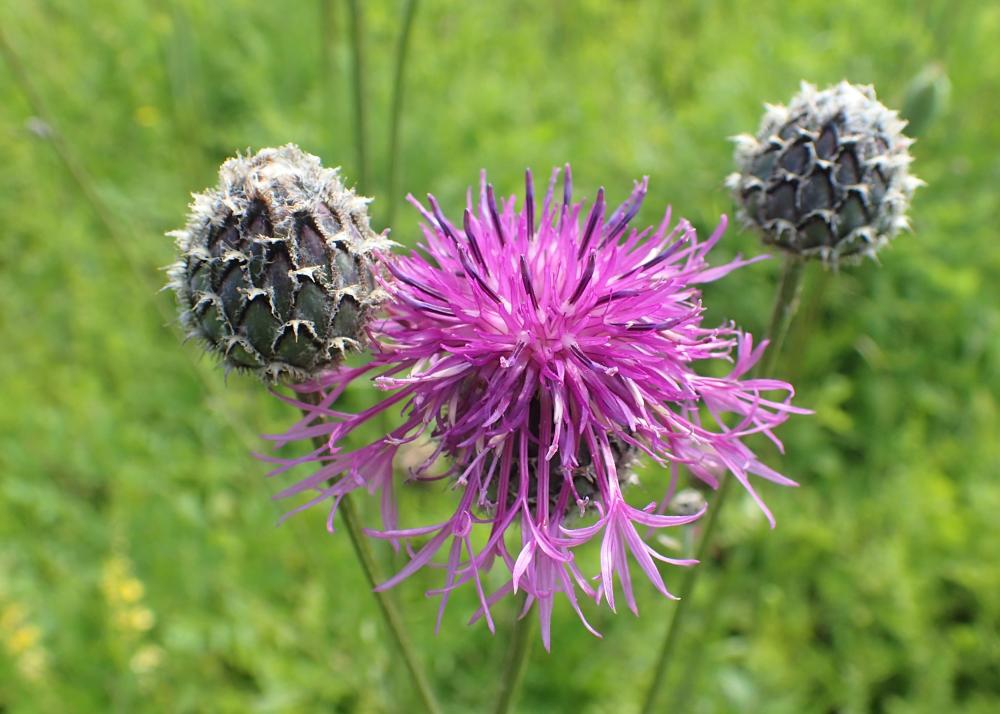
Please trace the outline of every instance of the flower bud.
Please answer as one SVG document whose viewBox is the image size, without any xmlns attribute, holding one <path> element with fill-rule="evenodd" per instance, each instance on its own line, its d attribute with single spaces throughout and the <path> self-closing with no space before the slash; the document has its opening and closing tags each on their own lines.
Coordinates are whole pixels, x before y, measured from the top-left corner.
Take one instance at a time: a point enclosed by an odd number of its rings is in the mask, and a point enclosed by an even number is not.
<svg viewBox="0 0 1000 714">
<path fill-rule="evenodd" d="M 183 327 L 223 358 L 226 368 L 251 371 L 265 381 L 304 381 L 339 362 L 346 350 L 361 346 L 368 317 L 385 296 L 374 280 L 371 252 L 389 242 L 371 230 L 367 210 L 368 199 L 357 195 L 341 183 L 337 169 L 323 169 L 319 159 L 290 144 L 279 148 L 267 148 L 248 158 L 237 156 L 221 165 L 219 185 L 195 196 L 184 230 L 173 232 L 181 259 L 169 268 L 170 286 L 177 294 Z"/>
<path fill-rule="evenodd" d="M 949 78 L 940 64 L 934 63 L 928 65 L 912 79 L 907 87 L 903 100 L 901 114 L 907 120 L 907 133 L 915 137 L 922 136 L 933 123 L 947 111 L 950 99 L 951 87 Z"/>
<path fill-rule="evenodd" d="M 922 183 L 908 173 L 911 140 L 901 132 L 906 124 L 877 100 L 873 87 L 842 83 L 822 91 L 803 81 L 800 91 L 788 105 L 768 105 L 757 136 L 739 135 L 735 155 L 738 170 L 726 180 L 738 203 L 738 214 L 744 224 L 759 231 L 765 242 L 808 258 L 818 258 L 833 266 L 841 259 L 871 255 L 908 224 L 906 213 L 913 190 Z"/>
</svg>

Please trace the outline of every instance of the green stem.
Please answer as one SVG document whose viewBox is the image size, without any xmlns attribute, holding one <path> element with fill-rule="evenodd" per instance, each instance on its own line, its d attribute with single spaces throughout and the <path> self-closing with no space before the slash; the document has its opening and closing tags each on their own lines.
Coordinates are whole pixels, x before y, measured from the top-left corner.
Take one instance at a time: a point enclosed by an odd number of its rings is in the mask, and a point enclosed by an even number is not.
<svg viewBox="0 0 1000 714">
<path fill-rule="evenodd" d="M 386 626 L 395 642 L 424 707 L 429 714 L 440 714 L 441 710 L 409 638 L 402 618 L 394 601 L 387 592 L 376 591 L 375 587 L 386 579 L 375 559 L 369 541 L 362 532 L 357 514 L 352 503 L 350 496 L 344 496 L 339 504 L 338 511 L 353 548 L 379 608 Z M 319 400 L 316 393 L 299 394 L 299 399 L 315 404 Z M 321 437 L 314 437 L 313 444 L 318 448 L 326 446 L 326 441 Z"/>
<path fill-rule="evenodd" d="M 390 139 L 387 178 L 388 183 L 386 225 L 391 228 L 393 224 L 398 195 L 400 156 L 400 128 L 404 95 L 406 59 L 412 27 L 419 0 L 406 0 L 403 12 L 403 19 L 397 46 L 391 112 Z"/>
<path fill-rule="evenodd" d="M 691 701 L 692 692 L 696 690 L 700 676 L 700 666 L 705 649 L 704 644 L 713 641 L 716 631 L 716 623 L 721 608 L 711 606 L 700 623 L 698 640 L 694 648 L 685 651 L 684 668 L 676 687 L 671 693 L 671 707 L 665 711 L 683 711 L 688 708 L 687 702 Z M 722 569 L 722 575 L 714 589 L 713 595 L 720 597 L 725 590 L 732 584 L 736 570 L 728 561 Z M 740 554 L 740 562 L 745 565 L 748 558 L 746 548 Z"/>
<path fill-rule="evenodd" d="M 794 323 L 790 328 L 786 341 L 786 347 L 782 350 L 797 355 L 803 355 L 811 329 L 820 319 L 820 314 L 826 300 L 826 294 L 834 276 L 834 270 L 824 268 L 814 272 L 816 273 L 808 279 L 809 285 L 808 291 L 803 290 L 802 305 Z M 782 377 L 792 383 L 796 383 L 804 364 L 803 360 L 798 359 L 791 363 L 782 364 Z"/>
<path fill-rule="evenodd" d="M 642 709 L 642 714 L 651 714 L 655 711 L 656 701 L 664 683 L 668 665 L 672 660 L 685 615 L 693 598 L 694 590 L 720 516 L 734 480 L 730 477 L 723 479 L 717 491 L 707 515 L 694 557 L 703 564 L 685 570 L 679 591 L 682 598 L 673 608 Z M 805 262 L 796 255 L 787 255 L 785 261 L 767 333 L 770 343 L 754 374 L 771 374 L 790 324 L 798 307 Z"/>
<path fill-rule="evenodd" d="M 793 318 L 798 310 L 806 262 L 798 256 L 790 254 L 786 257 L 767 333 L 770 344 L 762 359 L 755 369 L 756 375 L 772 375 Z"/>
<path fill-rule="evenodd" d="M 679 590 L 681 598 L 672 609 L 665 636 L 654 669 L 654 674 L 641 710 L 643 714 L 652 714 L 655 710 L 656 701 L 665 679 L 668 664 L 671 660 L 678 639 L 685 613 L 693 600 L 692 594 L 700 572 L 705 565 L 701 564 L 689 568 L 685 571 Z M 726 478 L 722 482 L 705 519 L 705 524 L 694 557 L 702 564 L 708 550 L 708 546 L 718 521 L 718 517 L 734 479 Z"/>
<path fill-rule="evenodd" d="M 494 714 L 506 714 L 512 710 L 524 673 L 533 640 L 534 616 L 530 612 L 515 620 L 513 628 L 505 666 Z"/>
<path fill-rule="evenodd" d="M 356 153 L 356 165 L 358 187 L 361 192 L 370 191 L 367 143 L 367 109 L 365 101 L 365 53 L 363 12 L 359 0 L 347 0 L 350 19 L 350 30 L 349 34 L 352 57 L 352 81 Z"/>
</svg>

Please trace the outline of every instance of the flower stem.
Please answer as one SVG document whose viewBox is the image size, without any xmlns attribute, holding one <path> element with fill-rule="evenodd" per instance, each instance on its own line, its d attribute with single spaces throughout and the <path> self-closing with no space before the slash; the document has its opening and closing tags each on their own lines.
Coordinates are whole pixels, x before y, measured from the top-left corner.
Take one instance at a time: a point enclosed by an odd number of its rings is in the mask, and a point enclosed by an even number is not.
<svg viewBox="0 0 1000 714">
<path fill-rule="evenodd" d="M 364 20 L 360 0 L 347 0 L 350 26 L 349 34 L 352 57 L 352 84 L 355 132 L 357 184 L 360 191 L 370 191 L 367 143 L 367 109 L 365 101 L 365 61 Z"/>
<path fill-rule="evenodd" d="M 403 12 L 402 25 L 397 45 L 391 111 L 389 154 L 387 172 L 387 204 L 386 225 L 391 228 L 393 223 L 396 208 L 399 178 L 400 154 L 400 128 L 404 95 L 406 59 L 412 27 L 419 0 L 406 0 Z"/>
<path fill-rule="evenodd" d="M 712 538 L 734 479 L 727 477 L 722 480 L 707 515 L 694 557 L 702 563 L 685 571 L 679 590 L 682 599 L 676 603 L 667 626 L 667 630 L 654 669 L 654 673 L 641 710 L 643 714 L 652 714 L 656 709 L 656 701 L 664 683 L 667 668 L 672 659 L 681 630 L 685 615 L 693 599 L 694 589 Z M 798 306 L 805 263 L 799 256 L 787 255 L 775 300 L 767 335 L 770 342 L 768 348 L 755 370 L 755 374 L 770 374 L 773 370 L 784 339 Z"/>
<path fill-rule="evenodd" d="M 805 349 L 811 326 L 816 324 L 826 299 L 826 293 L 830 286 L 835 275 L 834 271 L 827 269 L 815 271 L 816 274 L 809 279 L 808 298 L 804 289 L 803 293 L 802 304 L 786 339 L 786 345 L 783 350 L 795 355 L 802 354 Z M 782 377 L 793 384 L 797 382 L 804 364 L 804 360 L 796 360 L 791 363 L 783 363 L 782 368 Z"/>
<path fill-rule="evenodd" d="M 386 592 L 376 592 L 373 588 L 386 579 L 376 561 L 368 540 L 361 531 L 359 520 L 349 495 L 345 495 L 339 504 L 338 511 L 358 560 L 378 605 L 386 626 L 397 646 L 398 651 L 405 664 L 425 710 L 430 714 L 441 714 L 441 710 L 408 636 L 400 613 L 390 594 Z M 305 393 L 298 395 L 302 400 L 314 404 L 318 402 L 318 393 Z M 318 448 L 326 446 L 326 441 L 321 437 L 314 437 L 313 444 Z"/>
<path fill-rule="evenodd" d="M 792 321 L 798 309 L 805 267 L 805 261 L 798 256 L 790 254 L 785 258 L 783 270 L 775 300 L 767 336 L 770 343 L 761 361 L 754 370 L 756 375 L 769 375 L 773 372 L 784 341 Z"/>
<path fill-rule="evenodd" d="M 513 628 L 500 690 L 494 714 L 507 714 L 513 707 L 523 676 L 533 640 L 534 617 L 529 613 L 515 620 Z"/>
<path fill-rule="evenodd" d="M 697 581 L 698 575 L 703 565 L 699 564 L 686 570 L 679 590 L 681 598 L 672 609 L 665 636 L 655 665 L 653 677 L 646 695 L 642 709 L 642 714 L 652 714 L 656 709 L 656 700 L 664 682 L 668 663 L 671 661 L 684 617 L 691 601 L 694 587 Z M 705 525 L 694 556 L 699 562 L 703 561 L 708 548 L 708 544 L 714 532 L 718 517 L 730 488 L 732 478 L 727 478 L 722 481 L 706 517 Z"/>
</svg>

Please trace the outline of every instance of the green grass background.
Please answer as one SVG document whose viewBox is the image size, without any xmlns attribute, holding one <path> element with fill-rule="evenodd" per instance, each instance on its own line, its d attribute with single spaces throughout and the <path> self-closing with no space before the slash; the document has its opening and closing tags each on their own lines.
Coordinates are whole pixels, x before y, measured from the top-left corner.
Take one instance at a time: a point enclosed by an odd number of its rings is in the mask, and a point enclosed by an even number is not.
<svg viewBox="0 0 1000 714">
<path fill-rule="evenodd" d="M 746 499 L 727 511 L 717 556 L 705 565 L 695 611 L 667 686 L 670 712 L 1000 712 L 1000 339 L 1000 126 L 995 107 L 1000 91 L 1000 3 L 983 1 L 757 0 L 474 2 L 422 1 L 414 30 L 402 134 L 402 193 L 434 191 L 453 215 L 483 166 L 504 194 L 516 190 L 525 165 L 543 175 L 568 159 L 582 196 L 602 185 L 619 201 L 641 174 L 652 178 L 643 221 L 653 221 L 667 202 L 705 231 L 732 205 L 721 184 L 731 165 L 729 135 L 756 128 L 763 101 L 787 101 L 801 80 L 874 82 L 885 102 L 900 107 L 911 79 L 935 62 L 951 78 L 951 99 L 914 145 L 914 171 L 929 183 L 913 201 L 913 227 L 873 262 L 826 277 L 811 269 L 803 308 L 780 369 L 816 414 L 783 427 L 788 455 L 768 459 L 803 484 L 799 489 L 762 488 L 779 521 L 773 532 Z M 402 664 L 383 647 L 381 625 L 344 535 L 327 536 L 320 508 L 275 528 L 282 509 L 251 450 L 264 447 L 256 434 L 283 429 L 295 415 L 249 379 L 224 376 L 193 344 L 179 345 L 171 295 L 158 292 L 173 246 L 163 232 L 182 225 L 189 193 L 214 183 L 217 164 L 237 150 L 294 141 L 355 176 L 346 14 L 340 2 L 9 0 L 0 6 L 0 25 L 65 142 L 52 139 L 5 62 L 0 75 L 0 712 L 415 712 Z M 605 639 L 591 638 L 562 603 L 556 608 L 553 652 L 532 651 L 520 712 L 635 712 L 671 606 L 643 584 L 639 618 L 589 610 Z M 456 596 L 440 636 L 432 635 L 435 604 L 422 596 L 440 575 L 415 575 L 397 590 L 408 625 L 449 712 L 484 711 L 493 699 L 506 641 L 464 621 L 474 605 L 470 592 Z M 396 201 L 395 239 L 414 243 L 416 213 L 384 190 L 391 74 L 402 3 L 370 0 L 366 11 L 375 224 Z M 764 329 L 779 262 L 772 259 L 705 288 L 710 323 L 730 319 L 757 333 Z M 421 524 L 446 512 L 453 495 L 437 486 L 404 494 L 406 519 Z M 753 236 L 733 229 L 716 258 L 763 250 Z M 647 470 L 637 499 L 660 492 L 664 475 Z M 79 159 L 84 189 L 59 159 L 60 146 Z M 503 631 L 514 612 L 509 601 L 495 611 Z M 689 667 L 697 643 L 705 646 L 701 667 Z M 347 397 L 360 405 L 371 396 L 362 388 Z M 103 222 L 91 199 L 107 207 Z"/>
</svg>

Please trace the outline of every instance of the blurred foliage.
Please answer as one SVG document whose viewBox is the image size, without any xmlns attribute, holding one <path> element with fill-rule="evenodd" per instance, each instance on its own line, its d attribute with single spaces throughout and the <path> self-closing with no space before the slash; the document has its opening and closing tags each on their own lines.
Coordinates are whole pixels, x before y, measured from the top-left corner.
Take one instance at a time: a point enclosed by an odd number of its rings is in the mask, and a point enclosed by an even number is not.
<svg viewBox="0 0 1000 714">
<path fill-rule="evenodd" d="M 643 221 L 653 221 L 668 201 L 704 231 L 731 205 L 720 183 L 731 167 L 728 136 L 756 128 L 762 101 L 786 101 L 803 78 L 822 85 L 845 78 L 875 84 L 883 101 L 922 112 L 914 172 L 929 183 L 915 198 L 912 235 L 903 235 L 873 263 L 829 275 L 813 270 L 782 368 L 815 414 L 783 429 L 788 455 L 769 458 L 803 485 L 798 489 L 763 488 L 779 524 L 772 532 L 749 502 L 728 512 L 721 544 L 696 596 L 704 605 L 729 593 L 688 631 L 687 646 L 707 642 L 701 666 L 675 666 L 668 694 L 684 712 L 994 712 L 1000 710 L 1000 407 L 1000 249 L 994 222 L 1000 213 L 1000 121 L 987 98 L 1000 96 L 1000 3 L 966 0 L 800 2 L 716 0 L 467 3 L 424 0 L 414 30 L 403 132 L 402 187 L 417 194 L 433 190 L 452 213 L 483 166 L 508 194 L 527 164 L 541 173 L 569 159 L 584 196 L 603 184 L 619 200 L 643 173 L 652 179 Z M 413 711 L 406 676 L 380 642 L 380 623 L 344 537 L 326 535 L 320 509 L 272 527 L 286 505 L 272 503 L 255 433 L 281 430 L 295 415 L 249 380 L 223 377 L 166 323 L 172 299 L 158 290 L 173 247 L 163 233 L 182 224 L 188 193 L 214 182 L 216 165 L 237 150 L 294 141 L 353 175 L 344 9 L 339 2 L 29 0 L 3 4 L 0 23 L 115 225 L 109 230 L 57 157 L 49 128 L 35 115 L 6 65 L 0 72 L 0 276 L 0 395 L 0 712 Z M 628 712 L 636 708 L 670 604 L 643 585 L 640 618 L 591 611 L 604 640 L 592 639 L 563 604 L 556 609 L 553 653 L 533 652 L 520 709 L 526 712 Z M 455 596 L 440 636 L 433 636 L 434 604 L 422 596 L 439 575 L 423 572 L 397 589 L 409 624 L 449 711 L 478 711 L 490 700 L 506 639 L 464 622 L 474 603 L 470 592 Z M 398 196 L 382 196 L 392 58 L 402 3 L 366 1 L 376 220 L 389 201 L 401 202 L 394 238 L 412 245 L 417 218 Z M 708 318 L 762 331 L 779 261 L 767 261 L 707 288 Z M 406 491 L 402 511 L 421 524 L 446 511 L 451 496 L 440 486 Z M 761 251 L 754 237 L 731 229 L 716 258 Z M 637 498 L 659 494 L 664 476 L 648 469 Z M 513 615 L 509 602 L 496 610 L 501 628 Z M 402 561 L 384 551 L 387 568 Z"/>
</svg>

